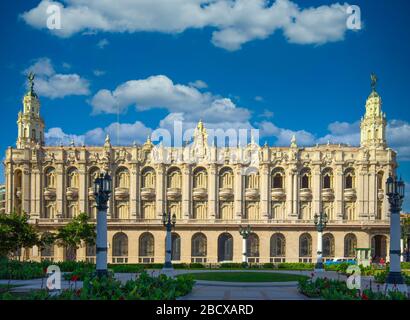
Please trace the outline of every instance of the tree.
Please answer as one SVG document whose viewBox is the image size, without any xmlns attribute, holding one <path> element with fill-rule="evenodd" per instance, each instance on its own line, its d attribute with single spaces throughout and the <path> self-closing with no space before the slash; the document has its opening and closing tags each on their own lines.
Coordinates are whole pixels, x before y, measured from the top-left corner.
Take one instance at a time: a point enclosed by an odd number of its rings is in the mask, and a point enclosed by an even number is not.
<svg viewBox="0 0 410 320">
<path fill-rule="evenodd" d="M 82 213 L 76 217 L 71 220 L 68 224 L 58 229 L 56 236 L 57 244 L 60 246 L 65 247 L 67 251 L 66 256 L 68 260 L 75 260 L 76 258 L 75 250 L 78 249 L 82 242 L 83 241 L 88 244 L 92 245 L 95 244 L 96 235 L 95 226 L 94 224 L 88 224 L 89 219 L 88 214 Z"/>
<path fill-rule="evenodd" d="M 22 248 L 30 248 L 34 246 L 42 244 L 38 231 L 36 229 L 35 225 L 28 223 L 29 217 L 27 214 L 22 214 L 12 213 L 10 214 L 0 214 L 0 256 L 6 257 Z"/>
</svg>

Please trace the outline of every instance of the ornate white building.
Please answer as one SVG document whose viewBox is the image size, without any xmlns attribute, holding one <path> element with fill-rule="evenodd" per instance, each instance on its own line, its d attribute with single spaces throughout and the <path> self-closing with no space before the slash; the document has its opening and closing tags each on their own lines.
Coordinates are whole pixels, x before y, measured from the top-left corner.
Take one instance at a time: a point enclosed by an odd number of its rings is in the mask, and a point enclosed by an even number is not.
<svg viewBox="0 0 410 320">
<path fill-rule="evenodd" d="M 109 262 L 116 263 L 160 263 L 164 261 L 165 231 L 160 218 L 165 210 L 176 214 L 177 225 L 173 235 L 172 257 L 175 262 L 200 262 L 215 263 L 225 261 L 241 262 L 242 245 L 239 225 L 251 225 L 253 232 L 248 241 L 248 254 L 250 262 L 308 262 L 316 259 L 316 230 L 312 217 L 322 211 L 328 215 L 329 222 L 323 236 L 323 254 L 325 258 L 338 257 L 354 257 L 354 247 L 371 248 L 373 256 L 387 258 L 389 225 L 388 204 L 384 190 L 385 179 L 390 175 L 395 175 L 396 153 L 387 147 L 385 135 L 386 118 L 381 108 L 382 102 L 372 82 L 372 91 L 366 102 L 366 110 L 361 122 L 361 147 L 333 144 L 299 147 L 293 138 L 289 147 L 260 146 L 253 141 L 245 147 L 218 147 L 208 143 L 207 131 L 201 121 L 196 128 L 192 145 L 176 148 L 168 148 L 161 145 L 154 146 L 149 139 L 143 146 L 112 146 L 108 136 L 103 146 L 46 146 L 44 142 L 44 122 L 40 115 L 40 102 L 33 88 L 33 76 L 29 92 L 23 97 L 23 111 L 18 114 L 17 148 L 8 147 L 4 161 L 6 178 L 6 211 L 27 212 L 30 216 L 30 220 L 43 230 L 51 232 L 81 212 L 86 212 L 93 220 L 96 215 L 96 206 L 92 189 L 93 181 L 100 171 L 108 171 L 112 176 L 115 189 L 109 203 L 108 220 Z M 34 248 L 25 251 L 25 257 L 36 260 L 41 258 L 66 259 L 66 249 L 55 246 L 40 251 Z M 95 248 L 85 245 L 77 250 L 77 259 L 94 260 Z"/>
</svg>

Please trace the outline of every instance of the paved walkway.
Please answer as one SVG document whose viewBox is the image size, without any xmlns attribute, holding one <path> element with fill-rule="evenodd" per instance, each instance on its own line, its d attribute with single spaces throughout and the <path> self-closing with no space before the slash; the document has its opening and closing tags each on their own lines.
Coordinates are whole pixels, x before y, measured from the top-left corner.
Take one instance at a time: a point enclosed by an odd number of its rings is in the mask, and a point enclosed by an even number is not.
<svg viewBox="0 0 410 320">
<path fill-rule="evenodd" d="M 233 282 L 209 281 L 197 280 L 191 293 L 179 299 L 184 300 L 308 300 L 308 298 L 298 292 L 297 287 L 297 282 L 269 282 L 265 283 L 259 282 L 255 283 Z M 192 270 L 177 270 L 172 271 L 172 275 L 206 272 L 265 272 L 293 274 L 311 276 L 312 271 L 271 270 L 210 270 L 206 269 Z M 46 279 L 21 280 L 12 280 L 9 284 L 19 286 L 12 288 L 12 291 L 23 292 L 46 287 Z M 325 277 L 336 280 L 345 281 L 347 277 L 331 270 L 326 272 L 314 273 L 314 277 Z M 361 281 L 362 283 L 362 288 L 369 288 L 371 284 L 374 291 L 383 290 L 383 286 L 375 283 L 373 277 L 367 277 L 363 276 Z M 114 276 L 123 283 L 131 279 L 135 279 L 136 273 L 118 273 Z M 70 287 L 74 288 L 74 283 L 62 280 L 62 288 L 65 289 Z M 159 270 L 148 270 L 148 273 L 153 276 L 157 276 L 163 271 Z M 77 289 L 82 287 L 82 282 L 78 281 L 75 285 Z M 0 280 L 0 284 L 8 284 L 9 280 Z"/>
</svg>

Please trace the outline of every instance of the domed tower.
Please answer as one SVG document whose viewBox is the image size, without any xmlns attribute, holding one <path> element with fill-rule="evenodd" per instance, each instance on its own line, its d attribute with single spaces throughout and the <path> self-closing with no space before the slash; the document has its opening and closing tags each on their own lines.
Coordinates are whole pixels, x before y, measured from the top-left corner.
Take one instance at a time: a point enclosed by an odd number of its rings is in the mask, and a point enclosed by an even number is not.
<svg viewBox="0 0 410 320">
<path fill-rule="evenodd" d="M 385 113 L 383 113 L 381 108 L 382 104 L 382 99 L 376 91 L 377 78 L 375 74 L 371 74 L 371 83 L 372 91 L 368 98 L 366 102 L 366 111 L 364 116 L 361 120 L 361 143 L 360 143 L 362 147 L 367 147 L 386 148 L 386 139 L 385 135 L 386 129 L 386 117 Z"/>
<path fill-rule="evenodd" d="M 18 123 L 18 137 L 16 145 L 18 149 L 21 149 L 33 147 L 39 144 L 42 146 L 44 145 L 44 122 L 40 115 L 40 103 L 37 95 L 34 90 L 34 78 L 35 76 L 31 71 L 28 76 L 29 86 L 29 91 L 25 95 L 23 99 L 23 111 L 19 111 L 17 125 Z"/>
</svg>

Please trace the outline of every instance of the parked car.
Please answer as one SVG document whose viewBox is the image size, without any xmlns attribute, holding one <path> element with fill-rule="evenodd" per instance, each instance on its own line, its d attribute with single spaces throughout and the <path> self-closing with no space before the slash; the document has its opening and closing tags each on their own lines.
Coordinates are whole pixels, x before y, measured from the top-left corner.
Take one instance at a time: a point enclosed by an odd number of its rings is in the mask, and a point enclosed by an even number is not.
<svg viewBox="0 0 410 320">
<path fill-rule="evenodd" d="M 327 260 L 324 264 L 329 266 L 330 265 L 337 265 L 342 263 L 355 264 L 356 264 L 356 260 L 355 259 L 337 258 L 332 258 L 334 259 Z"/>
</svg>

